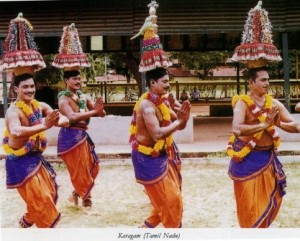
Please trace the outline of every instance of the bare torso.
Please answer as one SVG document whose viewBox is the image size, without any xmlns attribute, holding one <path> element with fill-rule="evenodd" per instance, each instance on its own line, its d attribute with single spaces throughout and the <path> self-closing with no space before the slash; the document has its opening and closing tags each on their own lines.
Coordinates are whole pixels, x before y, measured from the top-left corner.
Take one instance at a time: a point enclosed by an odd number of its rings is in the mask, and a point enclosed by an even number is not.
<svg viewBox="0 0 300 241">
<path fill-rule="evenodd" d="M 257 146 L 263 147 L 267 147 L 272 145 L 273 143 L 273 139 L 270 135 L 265 129 L 260 139 L 257 143 Z M 249 108 L 247 108 L 246 113 L 245 124 L 251 125 L 255 125 L 260 123 L 259 121 L 254 115 Z M 251 136 L 239 136 L 239 140 L 240 139 L 243 141 L 248 143 L 252 138 L 252 134 Z"/>
<path fill-rule="evenodd" d="M 80 112 L 80 108 L 77 103 L 79 97 L 77 95 L 74 99 L 74 95 L 72 98 L 70 97 L 65 96 L 61 96 L 59 100 L 60 101 L 64 100 L 63 101 L 64 103 L 68 103 L 69 107 L 71 108 L 73 112 L 78 113 Z M 89 100 L 86 96 L 86 95 L 81 96 L 84 98 L 87 104 L 88 109 L 91 109 L 90 105 Z M 68 116 L 68 113 L 64 113 L 67 111 L 63 108 L 60 108 L 60 110 L 64 115 Z M 77 121 L 77 123 L 86 123 L 85 119 L 80 121 Z"/>
<path fill-rule="evenodd" d="M 137 129 L 136 138 L 138 142 L 138 143 L 147 146 L 154 146 L 155 142 L 155 141 L 151 136 L 147 128 L 145 123 L 143 114 L 146 107 L 145 107 L 142 102 L 137 111 L 136 121 L 138 122 L 136 123 Z M 149 108 L 148 105 L 150 104 L 153 109 L 158 120 L 160 123 L 162 120 L 162 115 L 161 113 L 156 106 L 152 103 L 153 104 L 149 103 L 147 104 L 147 108 Z"/>
<path fill-rule="evenodd" d="M 154 121 L 155 123 L 157 120 L 160 124 L 162 122 L 163 118 L 161 111 L 156 107 L 154 103 L 148 100 L 143 100 L 140 105 L 136 112 L 137 116 L 136 117 L 136 126 L 137 128 L 136 139 L 138 143 L 147 146 L 152 147 L 154 146 L 156 142 L 152 136 L 148 130 L 152 128 L 151 125 L 155 125 Z M 147 124 L 149 125 L 147 128 L 144 118 L 148 118 L 143 114 L 147 111 L 151 111 L 155 114 L 156 120 Z M 177 116 L 175 112 L 171 109 L 170 108 L 171 120 L 173 121 L 177 119 Z"/>
<path fill-rule="evenodd" d="M 16 107 L 14 103 L 8 108 L 7 113 L 8 115 L 10 112 L 14 112 L 18 117 L 19 123 L 20 121 L 21 126 L 31 126 L 29 119 L 27 117 L 23 111 L 22 111 L 17 107 Z M 30 137 L 23 138 L 25 137 L 14 137 L 10 135 L 8 144 L 11 148 L 16 150 L 21 148 L 28 142 L 29 138 Z M 14 119 L 7 117 L 9 118 L 5 118 L 5 123 L 8 128 L 9 133 L 10 132 L 9 127 L 9 122 L 14 122 L 18 120 Z M 36 147 L 37 146 L 39 146 L 38 143 L 39 140 L 37 139 Z"/>
</svg>

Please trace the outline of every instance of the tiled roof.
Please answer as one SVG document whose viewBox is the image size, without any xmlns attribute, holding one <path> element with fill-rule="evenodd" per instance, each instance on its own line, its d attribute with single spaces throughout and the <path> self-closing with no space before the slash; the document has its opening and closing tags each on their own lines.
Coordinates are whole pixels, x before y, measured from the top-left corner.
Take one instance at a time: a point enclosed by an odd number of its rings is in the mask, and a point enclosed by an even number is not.
<svg viewBox="0 0 300 241">
<path fill-rule="evenodd" d="M 214 77 L 223 76 L 236 76 L 237 74 L 237 69 L 234 67 L 221 66 L 216 68 L 213 71 L 213 75 Z M 240 70 L 240 75 L 242 75 L 242 70 Z"/>
<path fill-rule="evenodd" d="M 191 73 L 190 71 L 186 70 L 185 70 L 181 67 L 172 67 L 172 66 L 168 68 L 169 75 L 175 77 L 197 77 L 197 75 Z"/>
<path fill-rule="evenodd" d="M 125 76 L 124 75 L 114 74 L 109 74 L 106 76 L 99 76 L 95 77 L 96 82 L 97 81 L 104 82 L 112 82 L 121 81 L 125 81 L 127 80 Z"/>
</svg>

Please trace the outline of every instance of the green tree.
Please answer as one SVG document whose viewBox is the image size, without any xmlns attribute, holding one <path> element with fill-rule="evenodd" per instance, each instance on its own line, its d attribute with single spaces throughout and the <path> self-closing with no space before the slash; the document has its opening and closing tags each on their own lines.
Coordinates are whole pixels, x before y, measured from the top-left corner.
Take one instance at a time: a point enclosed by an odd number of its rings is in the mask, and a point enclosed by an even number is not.
<svg viewBox="0 0 300 241">
<path fill-rule="evenodd" d="M 297 76 L 297 71 L 299 71 L 300 66 L 299 59 L 300 51 L 298 50 L 289 50 L 288 56 L 289 58 L 289 78 L 291 79 L 295 79 L 298 77 L 299 79 L 299 76 Z M 283 61 L 281 61 L 277 63 L 269 63 L 268 65 L 270 78 L 273 79 L 282 79 L 284 78 Z"/>
<path fill-rule="evenodd" d="M 105 61 L 104 61 L 106 53 L 98 53 L 96 54 L 92 53 L 88 53 L 87 56 L 88 59 L 91 64 L 91 67 L 82 69 L 81 72 L 84 77 L 89 81 L 89 79 L 93 79 L 97 76 L 103 76 L 105 73 Z"/>
<path fill-rule="evenodd" d="M 209 76 L 213 76 L 213 69 L 217 67 L 217 66 L 224 65 L 226 61 L 230 54 L 226 51 L 209 51 L 207 52 L 171 52 L 170 54 L 172 59 L 178 59 L 181 64 L 187 69 L 192 69 L 196 71 L 200 78 L 204 79 Z"/>
<path fill-rule="evenodd" d="M 139 64 L 139 58 L 140 60 L 139 54 L 137 54 L 127 51 L 129 52 L 123 52 L 113 53 L 109 55 L 110 62 L 109 64 L 109 68 L 114 69 L 115 69 L 117 74 L 125 75 L 128 83 L 130 82 L 130 78 L 133 77 L 137 82 L 139 86 L 139 90 L 141 94 L 142 93 L 141 80 L 141 75 L 139 71 L 138 72 Z"/>
<path fill-rule="evenodd" d="M 47 86 L 55 85 L 56 84 L 62 80 L 62 70 L 51 65 L 54 59 L 55 55 L 54 54 L 50 54 L 48 55 L 44 55 L 43 57 L 45 64 L 46 62 L 46 67 L 35 73 L 34 78 L 34 79 L 36 83 L 40 83 Z"/>
<path fill-rule="evenodd" d="M 299 58 L 300 52 L 299 50 L 290 50 L 289 53 L 289 64 L 290 74 L 290 78 L 294 79 L 299 78 L 299 72 L 298 72 L 300 68 Z"/>
</svg>

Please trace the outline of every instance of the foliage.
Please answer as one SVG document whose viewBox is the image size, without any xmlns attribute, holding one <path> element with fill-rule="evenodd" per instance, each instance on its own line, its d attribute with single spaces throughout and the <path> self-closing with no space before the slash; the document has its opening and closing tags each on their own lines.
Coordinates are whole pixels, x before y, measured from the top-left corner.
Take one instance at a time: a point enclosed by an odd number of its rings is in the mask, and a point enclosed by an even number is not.
<svg viewBox="0 0 300 241">
<path fill-rule="evenodd" d="M 139 60 L 140 57 L 137 55 L 133 53 L 127 52 L 117 52 L 119 53 L 114 53 L 110 54 L 110 62 L 109 67 L 112 69 L 116 70 L 116 73 L 119 74 L 126 76 L 127 80 L 129 81 L 131 77 L 137 78 L 135 77 L 137 71 L 139 71 L 135 68 L 138 66 Z M 136 66 L 134 66 L 133 67 L 132 62 L 136 64 Z"/>
<path fill-rule="evenodd" d="M 194 69 L 198 73 L 199 77 L 204 78 L 203 79 L 213 74 L 213 69 L 218 67 L 224 65 L 227 58 L 233 54 L 226 51 L 212 51 L 208 52 L 171 52 L 171 59 L 178 59 L 181 64 L 187 69 Z M 269 63 L 268 68 L 269 66 L 269 73 L 271 79 L 283 79 L 283 61 L 277 63 Z M 299 57 L 300 51 L 296 50 L 289 50 L 289 70 L 290 78 L 293 79 L 297 78 L 296 73 L 296 53 Z M 298 60 L 298 69 L 300 69 L 300 64 Z M 243 64 L 240 66 L 244 66 Z"/>
<path fill-rule="evenodd" d="M 268 64 L 270 79 L 283 79 L 284 77 L 284 70 L 283 61 L 278 62 L 280 63 L 270 63 Z M 295 79 L 297 78 L 296 73 L 297 66 L 296 55 L 298 55 L 298 59 L 299 59 L 299 57 L 300 51 L 296 50 L 289 50 L 288 56 L 289 60 L 289 78 L 291 79 Z M 298 60 L 298 70 L 300 69 L 300 64 Z"/>
<path fill-rule="evenodd" d="M 81 72 L 82 74 L 87 80 L 92 79 L 96 76 L 101 76 L 105 74 L 106 65 L 105 60 L 105 53 L 100 53 L 96 54 L 92 53 L 88 53 L 90 54 L 87 54 L 88 59 L 91 64 L 91 67 L 82 69 Z"/>
<path fill-rule="evenodd" d="M 86 79 L 90 79 L 96 76 L 101 76 L 105 74 L 106 68 L 115 69 L 117 74 L 125 75 L 129 81 L 131 77 L 135 78 L 140 85 L 140 74 L 138 71 L 139 57 L 140 59 L 139 53 L 121 52 L 117 52 L 115 53 L 91 53 L 87 54 L 89 60 L 91 64 L 91 68 L 86 68 L 82 70 L 82 74 Z M 187 69 L 194 69 L 201 79 L 206 79 L 205 78 L 213 75 L 213 69 L 221 65 L 224 65 L 227 58 L 233 54 L 226 51 L 211 51 L 207 52 L 169 52 L 171 59 L 178 59 L 181 64 Z M 59 69 L 52 66 L 52 64 L 55 54 L 44 55 L 44 60 L 47 67 L 39 71 L 35 75 L 35 81 L 38 83 L 42 83 L 49 86 L 56 84 L 62 80 L 62 71 Z M 271 79 L 283 79 L 283 63 L 282 61 L 278 63 L 269 64 L 269 73 Z M 300 50 L 289 50 L 289 60 L 290 78 L 293 79 L 297 78 L 296 73 L 296 53 L 299 59 Z M 105 63 L 105 55 L 110 62 Z M 300 64 L 298 60 L 298 69 L 300 69 Z"/>
<path fill-rule="evenodd" d="M 226 51 L 210 51 L 206 52 L 171 52 L 171 58 L 174 59 L 178 59 L 181 64 L 187 69 L 191 69 L 195 70 L 199 77 L 203 79 L 209 76 L 213 76 L 213 69 L 221 65 L 224 65 L 226 60 L 229 56 L 229 53 Z"/>
<path fill-rule="evenodd" d="M 125 76 L 130 78 L 130 71 L 129 67 L 126 63 L 125 61 L 126 53 L 122 52 L 120 52 L 116 53 L 110 54 L 109 58 L 110 58 L 109 68 L 112 69 L 114 69 L 116 72 L 117 73 Z"/>
<path fill-rule="evenodd" d="M 107 68 L 115 69 L 117 74 L 125 75 L 129 81 L 132 76 L 138 81 L 140 80 L 140 75 L 138 71 L 138 64 L 139 56 L 128 52 L 117 52 L 115 53 L 88 53 L 87 56 L 91 64 L 91 68 L 85 68 L 81 70 L 82 76 L 86 78 L 87 80 L 92 79 L 96 76 L 104 76 Z M 48 86 L 54 85 L 58 83 L 62 80 L 62 70 L 52 66 L 53 61 L 55 56 L 54 54 L 44 55 L 44 60 L 46 64 L 46 68 L 39 71 L 35 74 L 35 80 L 37 83 L 41 83 Z M 105 56 L 109 60 L 105 64 Z"/>
<path fill-rule="evenodd" d="M 44 55 L 43 57 L 46 64 L 46 67 L 35 73 L 34 78 L 35 82 L 37 83 L 41 83 L 44 85 L 49 86 L 54 85 L 61 81 L 62 79 L 62 73 L 61 69 L 55 68 L 57 67 L 52 66 L 52 63 L 54 59 L 55 55 L 54 54 L 50 54 L 48 55 Z"/>
<path fill-rule="evenodd" d="M 116 52 L 118 53 L 113 53 L 109 55 L 110 61 L 109 66 L 111 69 L 115 69 L 117 74 L 120 74 L 126 76 L 127 80 L 127 82 L 129 82 L 131 77 L 133 77 L 137 82 L 138 83 L 140 92 L 142 92 L 141 89 L 141 75 L 138 70 L 139 61 L 140 57 L 138 53 L 126 52 Z"/>
<path fill-rule="evenodd" d="M 290 67 L 289 65 L 290 73 L 290 78 L 294 79 L 298 77 L 299 79 L 299 76 L 296 76 L 296 69 L 298 67 L 298 72 L 300 68 L 299 58 L 300 52 L 299 50 L 290 50 L 289 53 L 289 61 L 290 61 L 289 63 Z M 298 62 L 299 63 L 297 63 L 296 62 L 296 57 L 298 57 Z M 296 67 L 297 64 L 299 65 Z"/>
<path fill-rule="evenodd" d="M 52 66 L 52 63 L 54 59 L 55 55 L 54 54 L 50 54 L 48 55 L 44 55 L 44 60 L 46 64 L 46 68 L 43 69 L 39 71 L 35 74 L 35 81 L 38 83 L 42 83 L 48 86 L 54 85 L 58 83 L 62 80 L 62 75 L 63 73 L 61 69 Z M 94 78 L 96 76 L 100 76 L 105 74 L 105 64 L 104 60 L 106 54 L 103 53 L 99 54 L 87 54 L 88 59 L 91 64 L 91 68 L 85 68 L 81 70 L 82 76 L 88 79 Z"/>
</svg>

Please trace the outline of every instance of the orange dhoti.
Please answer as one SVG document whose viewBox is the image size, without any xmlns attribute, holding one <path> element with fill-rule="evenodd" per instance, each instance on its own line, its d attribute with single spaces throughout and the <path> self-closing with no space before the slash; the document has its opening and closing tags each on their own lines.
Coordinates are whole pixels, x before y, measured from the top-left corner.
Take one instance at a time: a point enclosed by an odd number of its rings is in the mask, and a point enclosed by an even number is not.
<svg viewBox="0 0 300 241">
<path fill-rule="evenodd" d="M 271 164 L 265 171 L 258 176 L 253 179 L 246 181 L 242 182 L 234 181 L 234 189 L 237 207 L 237 213 L 240 226 L 244 228 L 256 227 L 261 228 L 266 228 L 272 223 L 276 216 L 280 208 L 282 202 L 282 198 L 278 189 L 276 182 L 274 178 L 274 168 Z"/>
<path fill-rule="evenodd" d="M 153 157 L 145 155 L 135 150 L 132 151 L 132 156 L 137 182 L 143 184 L 146 192 L 153 206 L 153 208 L 150 214 L 144 223 L 145 227 L 153 228 L 162 223 L 165 228 L 181 228 L 182 223 L 183 204 L 182 200 L 180 166 L 180 160 L 178 156 L 172 158 L 168 157 L 166 153 L 161 155 L 160 157 Z"/>
<path fill-rule="evenodd" d="M 72 184 L 77 194 L 83 199 L 84 199 L 89 195 L 91 190 L 94 185 L 94 181 L 97 176 L 99 171 L 99 166 L 97 162 L 96 164 L 93 157 L 91 154 L 89 146 L 86 140 L 78 146 L 67 153 L 61 155 L 61 156 L 65 163 L 69 172 Z"/>
<path fill-rule="evenodd" d="M 285 175 L 282 169 L 282 166 L 275 154 L 272 150 L 254 150 L 239 163 L 237 163 L 232 160 L 230 165 L 229 172 L 230 177 L 234 180 L 234 191 L 236 200 L 237 212 L 237 217 L 241 228 L 265 228 L 269 227 L 276 217 L 280 208 L 282 202 L 282 198 L 285 193 L 284 189 L 286 185 Z"/>
<path fill-rule="evenodd" d="M 54 227 L 60 219 L 60 215 L 56 208 L 54 201 L 57 194 L 55 185 L 49 176 L 49 174 L 43 166 L 42 166 L 36 175 L 32 177 L 22 186 L 17 189 L 21 196 L 27 204 L 27 213 L 22 217 L 21 222 L 26 226 L 30 226 L 35 223 L 37 227 L 42 228 Z"/>
<path fill-rule="evenodd" d="M 34 224 L 39 228 L 54 228 L 60 219 L 60 214 L 55 205 L 58 197 L 57 192 L 57 186 L 55 182 L 55 173 L 51 166 L 40 154 L 33 153 L 29 153 L 21 157 L 7 156 L 6 160 L 7 180 L 7 188 L 16 188 L 27 205 L 27 211 L 19 222 L 22 227 L 29 227 Z"/>
<path fill-rule="evenodd" d="M 94 151 L 94 147 L 91 141 L 85 132 L 86 131 L 73 129 L 71 131 L 78 131 L 81 133 L 83 138 L 81 139 L 75 144 L 68 147 L 67 150 L 59 150 L 59 154 L 65 163 L 69 172 L 72 184 L 76 192 L 83 200 L 90 196 L 91 189 L 93 188 L 95 179 L 99 172 L 99 161 Z M 65 130 L 68 134 L 68 129 L 72 128 L 62 128 L 59 138 L 58 147 L 62 146 L 62 142 L 66 141 L 66 134 L 62 135 L 62 131 Z"/>
<path fill-rule="evenodd" d="M 181 226 L 183 205 L 182 199 L 181 188 L 180 190 L 181 185 L 180 180 L 178 177 L 177 171 L 173 165 L 169 162 L 168 169 L 168 174 L 160 181 L 154 184 L 144 185 L 146 192 L 150 199 L 153 206 L 151 213 L 145 221 L 145 225 L 148 227 L 156 227 L 161 222 L 165 228 L 180 228 Z"/>
</svg>

